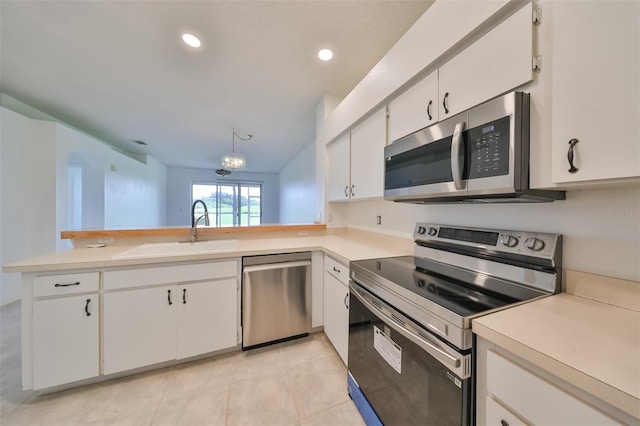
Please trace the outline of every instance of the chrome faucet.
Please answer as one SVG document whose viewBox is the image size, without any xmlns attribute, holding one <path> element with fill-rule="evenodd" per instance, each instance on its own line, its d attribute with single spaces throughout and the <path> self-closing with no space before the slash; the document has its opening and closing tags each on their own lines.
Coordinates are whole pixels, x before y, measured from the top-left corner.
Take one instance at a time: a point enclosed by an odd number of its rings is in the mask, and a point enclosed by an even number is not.
<svg viewBox="0 0 640 426">
<path fill-rule="evenodd" d="M 210 225 L 208 210 L 206 204 L 202 200 L 198 199 L 193 202 L 191 209 L 191 242 L 197 242 L 197 225 L 200 220 L 204 217 L 205 223 L 205 227 Z M 197 203 L 201 203 L 204 208 L 205 213 L 197 218 L 198 219 L 194 218 L 195 211 L 195 207 Z"/>
</svg>

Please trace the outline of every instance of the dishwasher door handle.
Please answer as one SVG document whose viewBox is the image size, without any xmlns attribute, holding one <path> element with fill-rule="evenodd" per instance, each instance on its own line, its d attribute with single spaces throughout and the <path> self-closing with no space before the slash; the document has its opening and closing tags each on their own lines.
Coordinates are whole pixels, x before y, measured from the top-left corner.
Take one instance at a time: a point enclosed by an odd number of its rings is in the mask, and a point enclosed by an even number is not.
<svg viewBox="0 0 640 426">
<path fill-rule="evenodd" d="M 281 269 L 291 268 L 305 266 L 311 266 L 311 260 L 304 260 L 302 261 L 296 261 L 276 263 L 263 264 L 259 265 L 245 266 L 243 269 L 243 273 L 249 273 L 268 270 Z"/>
</svg>

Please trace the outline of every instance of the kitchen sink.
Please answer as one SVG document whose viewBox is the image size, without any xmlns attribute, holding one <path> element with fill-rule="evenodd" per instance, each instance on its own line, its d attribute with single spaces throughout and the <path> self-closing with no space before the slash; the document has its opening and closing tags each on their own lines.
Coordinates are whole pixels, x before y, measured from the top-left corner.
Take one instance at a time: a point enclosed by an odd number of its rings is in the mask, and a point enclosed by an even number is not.
<svg viewBox="0 0 640 426">
<path fill-rule="evenodd" d="M 238 240 L 215 240 L 207 241 L 185 242 L 150 243 L 140 245 L 112 257 L 115 258 L 131 258 L 144 257 L 167 256 L 173 256 L 189 254 L 201 254 L 223 252 L 236 250 Z"/>
</svg>

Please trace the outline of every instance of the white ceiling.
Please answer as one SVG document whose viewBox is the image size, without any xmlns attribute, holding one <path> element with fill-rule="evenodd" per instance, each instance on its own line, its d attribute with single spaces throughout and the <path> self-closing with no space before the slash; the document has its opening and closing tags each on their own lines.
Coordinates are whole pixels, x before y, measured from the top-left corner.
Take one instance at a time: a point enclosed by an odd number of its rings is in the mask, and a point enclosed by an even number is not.
<svg viewBox="0 0 640 426">
<path fill-rule="evenodd" d="M 217 169 L 221 154 L 231 151 L 232 128 L 241 135 L 254 134 L 252 142 L 236 142 L 236 151 L 247 157 L 247 172 L 278 172 L 315 138 L 315 106 L 324 94 L 344 97 L 382 57 L 430 5 L 431 1 L 382 0 L 332 1 L 293 0 L 287 1 L 14 1 L 0 0 L 1 59 L 0 90 L 77 128 L 101 138 L 127 152 L 150 155 L 166 165 Z M 200 50 L 188 49 L 179 38 L 184 30 L 197 34 L 204 43 Z M 317 59 L 316 52 L 321 46 L 334 49 L 334 59 L 326 64 Z M 145 140 L 147 147 L 136 146 L 131 140 Z"/>
</svg>

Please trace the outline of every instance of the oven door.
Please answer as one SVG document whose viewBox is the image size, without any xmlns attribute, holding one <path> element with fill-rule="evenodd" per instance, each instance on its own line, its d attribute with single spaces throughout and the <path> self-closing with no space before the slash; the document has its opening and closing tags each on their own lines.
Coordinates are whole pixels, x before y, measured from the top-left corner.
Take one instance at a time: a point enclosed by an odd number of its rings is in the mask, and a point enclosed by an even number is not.
<svg viewBox="0 0 640 426">
<path fill-rule="evenodd" d="M 471 353 L 461 353 L 431 335 L 427 331 L 359 285 L 352 281 L 350 285 L 348 366 L 349 370 L 349 392 L 369 426 L 378 420 L 387 425 L 471 425 Z M 371 419 L 373 412 L 377 418 Z"/>
</svg>

